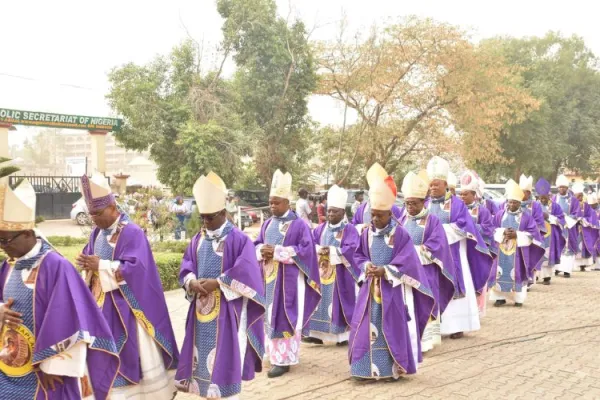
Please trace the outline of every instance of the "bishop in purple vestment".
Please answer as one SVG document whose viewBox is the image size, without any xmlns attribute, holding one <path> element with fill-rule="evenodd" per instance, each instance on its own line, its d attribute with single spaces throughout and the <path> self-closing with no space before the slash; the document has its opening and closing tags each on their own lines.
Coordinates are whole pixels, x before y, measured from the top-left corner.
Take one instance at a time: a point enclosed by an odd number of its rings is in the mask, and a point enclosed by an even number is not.
<svg viewBox="0 0 600 400">
<path fill-rule="evenodd" d="M 91 234 L 89 242 L 76 260 L 84 272 L 86 281 L 116 340 L 121 363 L 118 376 L 113 385 L 113 395 L 132 396 L 141 391 L 155 399 L 171 399 L 176 391 L 173 378 L 177 367 L 179 355 L 158 271 L 149 243 L 142 229 L 118 211 L 114 198 L 104 177 L 97 175 L 89 179 L 82 176 L 82 191 L 95 226 Z"/>
<path fill-rule="evenodd" d="M 477 196 L 481 195 L 482 191 L 481 182 L 477 175 L 474 171 L 466 171 L 461 177 L 461 198 L 466 206 L 476 228 L 481 235 L 485 243 L 488 247 L 493 257 L 497 257 L 498 251 L 493 236 L 495 228 L 492 214 L 485 205 L 477 201 Z M 480 318 L 486 316 L 487 306 L 487 283 L 479 294 L 477 294 L 477 300 Z"/>
<path fill-rule="evenodd" d="M 513 298 L 516 306 L 522 306 L 526 298 L 528 278 L 544 254 L 539 229 L 532 215 L 521 207 L 521 202 L 523 198 L 523 191 L 515 181 L 509 180 L 506 187 L 507 204 L 505 209 L 497 213 L 495 217 L 496 230 L 494 236 L 499 252 L 498 256 L 494 261 L 494 265 L 496 274 L 492 276 L 489 282 L 491 300 L 495 300 L 495 306 L 504 305 L 509 297 Z"/>
<path fill-rule="evenodd" d="M 0 186 L 2 201 L 0 208 L 0 247 L 9 258 L 0 265 L 0 398 L 4 400 L 76 400 L 84 398 L 108 399 L 119 368 L 119 359 L 115 342 L 108 326 L 89 291 L 74 267 L 49 244 L 42 235 L 35 231 L 35 211 L 36 195 L 30 184 L 25 180 L 14 192 L 6 185 Z"/>
<path fill-rule="evenodd" d="M 552 202 L 558 204 L 564 213 L 565 223 L 563 227 L 563 234 L 566 239 L 566 245 L 561 256 L 560 263 L 555 266 L 555 276 L 562 272 L 565 278 L 569 278 L 575 264 L 575 258 L 578 252 L 578 238 L 580 219 L 580 204 L 578 200 L 573 194 L 569 192 L 569 181 L 563 174 L 557 178 L 557 185 L 559 193 L 552 198 Z"/>
<path fill-rule="evenodd" d="M 449 305 L 441 319 L 441 332 L 453 338 L 461 338 L 464 332 L 480 330 L 479 309 L 477 302 L 477 293 L 481 293 L 487 283 L 490 274 L 492 262 L 492 256 L 481 235 L 477 229 L 464 203 L 457 197 L 447 192 L 447 178 L 449 170 L 448 162 L 440 157 L 435 157 L 428 163 L 427 171 L 430 182 L 430 190 L 431 198 L 426 205 L 431 214 L 436 215 L 442 223 L 446 232 L 446 236 L 451 249 L 455 270 L 455 298 Z"/>
<path fill-rule="evenodd" d="M 319 269 L 314 241 L 310 229 L 289 207 L 292 178 L 288 173 L 284 174 L 277 170 L 273 178 L 269 202 L 273 217 L 265 221 L 255 242 L 257 257 L 263 270 L 263 275 L 265 280 L 267 313 L 265 321 L 266 341 L 265 346 L 266 354 L 272 366 L 268 374 L 269 378 L 276 378 L 290 371 L 290 366 L 299 364 L 301 334 L 317 307 L 321 298 Z"/>
<path fill-rule="evenodd" d="M 402 192 L 405 199 L 406 215 L 400 222 L 410 235 L 414 246 L 428 279 L 429 286 L 433 292 L 436 303 L 434 313 L 423 334 L 421 345 L 422 352 L 426 352 L 441 344 L 440 317 L 454 296 L 454 290 L 453 261 L 443 226 L 435 215 L 430 215 L 428 211 L 424 206 L 424 202 L 428 189 L 427 176 L 421 177 L 411 171 L 405 176 L 402 187 Z"/>
<path fill-rule="evenodd" d="M 308 343 L 321 344 L 325 341 L 334 342 L 339 346 L 348 344 L 349 331 L 356 299 L 356 285 L 360 275 L 360 271 L 355 262 L 354 257 L 359 240 L 359 236 L 355 227 L 351 224 L 344 222 L 345 206 L 347 199 L 347 192 L 335 184 L 328 190 L 327 201 L 328 206 L 327 213 L 328 222 L 320 224 L 313 232 L 313 236 L 318 256 L 322 299 L 309 324 L 309 335 L 301 340 Z"/>
<path fill-rule="evenodd" d="M 592 195 L 588 196 L 587 202 L 584 198 L 584 189 L 583 184 L 575 184 L 572 191 L 580 203 L 580 220 L 578 236 L 578 252 L 574 263 L 579 266 L 581 271 L 585 273 L 586 267 L 594 265 L 597 256 L 596 245 L 598 241 L 598 234 L 599 230 L 597 213 L 590 206 L 589 201 L 596 202 L 595 196 Z"/>
<path fill-rule="evenodd" d="M 264 310 L 265 299 L 262 273 L 256 259 L 254 246 L 250 238 L 227 220 L 225 184 L 213 172 L 199 178 L 193 190 L 204 231 L 194 236 L 184 255 L 179 277 L 190 303 L 186 325 L 186 332 L 176 377 L 177 388 L 181 391 L 195 394 L 203 398 L 230 398 L 241 394 L 242 380 L 252 380 L 257 372 L 262 371 L 262 357 L 264 353 Z"/>
<path fill-rule="evenodd" d="M 565 235 L 563 235 L 563 228 L 565 225 L 565 218 L 562 208 L 556 203 L 550 200 L 550 183 L 543 178 L 540 178 L 535 186 L 539 199 L 538 201 L 541 207 L 546 228 L 542 238 L 543 240 L 542 244 L 545 249 L 545 254 L 541 263 L 541 274 L 544 285 L 550 285 L 551 279 L 555 266 L 561 262 L 561 255 L 565 247 L 566 243 Z"/>
<path fill-rule="evenodd" d="M 416 251 L 410 235 L 392 216 L 391 209 L 396 197 L 396 186 L 390 176 L 370 185 L 369 199 L 371 203 L 372 227 L 363 231 L 355 259 L 366 277 L 359 292 L 352 323 L 349 347 L 349 357 L 351 368 L 351 375 L 357 380 L 374 379 L 398 379 L 402 374 L 416 374 L 418 364 L 422 361 L 421 341 L 424 330 L 435 309 L 435 296 L 429 285 L 429 280 Z"/>
</svg>

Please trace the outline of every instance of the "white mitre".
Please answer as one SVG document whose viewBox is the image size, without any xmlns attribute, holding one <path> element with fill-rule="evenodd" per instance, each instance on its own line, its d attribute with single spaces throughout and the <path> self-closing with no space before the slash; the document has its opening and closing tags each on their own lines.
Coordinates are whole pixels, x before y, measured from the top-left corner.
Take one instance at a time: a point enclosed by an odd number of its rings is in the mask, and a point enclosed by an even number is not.
<svg viewBox="0 0 600 400">
<path fill-rule="evenodd" d="M 387 211 L 391 210 L 394 205 L 396 200 L 397 191 L 393 178 L 389 177 L 376 183 L 369 189 L 369 200 L 371 209 L 376 210 Z"/>
<path fill-rule="evenodd" d="M 461 190 L 471 191 L 476 193 L 479 197 L 480 193 L 480 179 L 471 171 L 466 171 L 461 177 L 460 182 L 461 186 Z"/>
<path fill-rule="evenodd" d="M 583 184 L 578 182 L 578 183 L 573 184 L 572 188 L 570 189 L 572 190 L 574 194 L 584 193 L 585 189 Z"/>
<path fill-rule="evenodd" d="M 371 187 L 383 180 L 389 175 L 384 168 L 380 164 L 376 162 L 369 169 L 366 176 L 369 187 Z"/>
<path fill-rule="evenodd" d="M 556 186 L 559 187 L 569 187 L 569 182 L 568 178 L 564 175 L 561 175 L 557 177 Z"/>
<path fill-rule="evenodd" d="M 227 190 L 223 180 L 211 171 L 207 176 L 201 176 L 195 183 L 193 187 L 193 193 L 198 211 L 201 214 L 213 214 L 225 209 L 226 203 L 226 194 Z"/>
<path fill-rule="evenodd" d="M 328 191 L 327 198 L 327 206 L 341 209 L 345 210 L 348 195 L 346 190 L 334 184 Z"/>
<path fill-rule="evenodd" d="M 514 180 L 511 179 L 506 183 L 505 188 L 505 195 L 508 201 L 509 200 L 515 200 L 521 202 L 523 201 L 524 195 L 523 191 L 520 187 Z"/>
<path fill-rule="evenodd" d="M 270 193 L 270 197 L 277 197 L 287 199 L 291 199 L 292 195 L 292 176 L 288 173 L 283 174 L 278 168 L 273 175 Z"/>
<path fill-rule="evenodd" d="M 0 209 L 1 213 L 0 220 L 0 230 L 7 231 L 16 231 L 33 230 L 35 226 L 36 196 L 35 191 L 28 180 L 23 180 L 17 188 L 13 191 L 8 184 L 8 179 L 5 178 L 0 181 Z"/>
<path fill-rule="evenodd" d="M 439 180 L 448 181 L 449 171 L 449 166 L 448 162 L 444 159 L 435 155 L 428 163 L 427 170 L 428 176 L 430 180 Z"/>
<path fill-rule="evenodd" d="M 458 180 L 455 174 L 450 171 L 448 173 L 448 178 L 447 183 L 449 188 L 456 188 L 458 183 Z"/>
<path fill-rule="evenodd" d="M 401 191 L 405 199 L 410 198 L 414 198 L 425 199 L 429 188 L 428 182 L 424 180 L 418 175 L 411 171 L 404 177 L 402 186 Z"/>
<path fill-rule="evenodd" d="M 519 184 L 520 188 L 524 191 L 532 191 L 533 187 L 533 177 L 531 176 L 528 177 L 522 174 L 519 180 Z"/>
</svg>

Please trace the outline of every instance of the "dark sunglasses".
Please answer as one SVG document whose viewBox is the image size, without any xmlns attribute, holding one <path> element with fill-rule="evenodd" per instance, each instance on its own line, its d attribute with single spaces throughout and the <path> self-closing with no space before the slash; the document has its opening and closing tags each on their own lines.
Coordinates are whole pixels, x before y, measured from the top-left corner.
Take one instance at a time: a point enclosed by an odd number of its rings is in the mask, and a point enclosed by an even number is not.
<svg viewBox="0 0 600 400">
<path fill-rule="evenodd" d="M 211 221 L 218 217 L 221 213 L 222 212 L 216 212 L 218 213 L 208 214 L 200 214 L 200 219 L 204 221 Z"/>
<path fill-rule="evenodd" d="M 25 234 L 25 231 L 24 231 L 16 233 L 16 234 L 12 237 L 8 239 L 0 238 L 0 246 L 4 247 L 8 245 L 13 241 L 22 235 Z"/>
</svg>

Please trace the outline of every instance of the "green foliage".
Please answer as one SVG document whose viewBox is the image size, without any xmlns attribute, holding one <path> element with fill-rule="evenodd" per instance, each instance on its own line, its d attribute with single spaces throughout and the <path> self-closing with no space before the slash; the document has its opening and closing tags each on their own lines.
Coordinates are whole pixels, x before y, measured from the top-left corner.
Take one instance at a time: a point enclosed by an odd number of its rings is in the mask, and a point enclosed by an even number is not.
<svg viewBox="0 0 600 400">
<path fill-rule="evenodd" d="M 174 290 L 180 287 L 179 282 L 179 273 L 183 255 L 178 253 L 155 253 L 154 256 L 164 291 Z"/>
<path fill-rule="evenodd" d="M 158 242 L 152 243 L 152 248 L 153 252 L 162 253 L 176 253 L 183 254 L 187 248 L 190 242 L 184 241 L 164 241 L 162 242 Z"/>
<path fill-rule="evenodd" d="M 180 287 L 178 280 L 183 253 L 170 253 L 154 253 L 154 257 L 162 284 L 165 291 L 173 290 Z M 74 265 L 76 257 L 82 252 L 82 247 L 76 246 L 57 246 L 53 243 L 59 253 L 60 253 Z M 7 258 L 4 252 L 0 252 L 0 262 L 3 262 Z"/>
<path fill-rule="evenodd" d="M 88 237 L 83 237 L 61 236 L 50 236 L 46 238 L 53 246 L 58 247 L 81 246 L 82 248 L 86 245 L 88 241 Z"/>
<path fill-rule="evenodd" d="M 115 135 L 119 142 L 128 149 L 139 150 L 150 150 L 151 159 L 158 164 L 158 180 L 169 185 L 174 192 L 190 193 L 196 178 L 215 169 L 225 181 L 231 184 L 241 163 L 240 156 L 246 153 L 247 144 L 243 142 L 243 128 L 233 102 L 237 98 L 230 85 L 213 72 L 202 76 L 198 52 L 190 41 L 177 47 L 166 57 L 160 56 L 147 65 L 141 66 L 132 63 L 113 69 L 109 75 L 111 89 L 107 97 L 111 106 L 125 119 L 123 129 Z"/>
<path fill-rule="evenodd" d="M 186 228 L 186 238 L 190 239 L 194 236 L 201 231 L 202 226 L 200 216 L 197 208 L 193 210 L 191 217 L 187 220 L 185 228 Z"/>
<path fill-rule="evenodd" d="M 600 109 L 596 106 L 600 100 L 600 75 L 597 70 L 598 60 L 586 46 L 582 38 L 576 36 L 564 37 L 557 33 L 551 32 L 541 38 L 498 38 L 484 42 L 483 45 L 495 49 L 510 63 L 520 69 L 524 86 L 541 101 L 541 108 L 530 114 L 524 122 L 506 128 L 500 139 L 503 154 L 510 163 L 501 163 L 484 166 L 489 179 L 503 175 L 515 178 L 524 173 L 554 179 L 562 166 L 586 175 L 595 173 L 594 161 L 598 152 L 600 140 Z"/>
<path fill-rule="evenodd" d="M 16 172 L 20 171 L 20 168 L 16 166 L 12 165 L 1 165 L 10 162 L 11 160 L 10 158 L 2 157 L 0 157 L 0 179 L 8 176 Z M 17 186 L 19 185 L 14 185 Z"/>
<path fill-rule="evenodd" d="M 234 59 L 238 68 L 235 78 L 235 85 L 239 98 L 239 112 L 251 134 L 256 171 L 262 182 L 269 184 L 273 173 L 278 168 L 291 172 L 296 179 L 309 176 L 304 169 L 310 153 L 311 129 L 307 115 L 307 99 L 316 86 L 315 66 L 304 23 L 296 19 L 291 25 L 276 14 L 276 4 L 274 0 L 217 0 L 218 11 L 225 20 L 222 28 L 225 47 L 235 52 Z"/>
</svg>

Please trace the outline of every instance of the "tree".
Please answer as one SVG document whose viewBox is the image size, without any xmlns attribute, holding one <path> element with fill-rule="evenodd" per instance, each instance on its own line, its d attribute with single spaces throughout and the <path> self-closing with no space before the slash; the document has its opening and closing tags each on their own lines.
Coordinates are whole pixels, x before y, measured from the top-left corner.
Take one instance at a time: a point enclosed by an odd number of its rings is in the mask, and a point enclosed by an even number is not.
<svg viewBox="0 0 600 400">
<path fill-rule="evenodd" d="M 189 193 L 195 181 L 200 175 L 215 170 L 231 186 L 240 168 L 240 157 L 250 151 L 244 140 L 244 127 L 240 116 L 236 110 L 236 95 L 230 83 L 220 77 L 220 70 L 203 74 L 198 50 L 191 41 L 187 41 L 174 48 L 168 57 L 159 56 L 147 65 L 141 66 L 130 63 L 113 69 L 108 76 L 112 87 L 107 97 L 112 108 L 124 117 L 124 125 L 121 131 L 115 134 L 118 141 L 127 148 L 139 151 L 150 150 L 150 157 L 158 166 L 158 177 L 160 181 L 170 186 L 174 192 Z"/>
<path fill-rule="evenodd" d="M 4 178 L 9 176 L 16 172 L 20 171 L 20 168 L 16 166 L 12 165 L 8 165 L 6 164 L 12 160 L 9 158 L 4 157 L 0 157 L 0 178 Z M 14 185 L 17 186 L 19 185 Z"/>
<path fill-rule="evenodd" d="M 309 175 L 305 167 L 310 156 L 308 149 L 312 139 L 312 128 L 307 116 L 307 99 L 316 85 L 315 67 L 304 24 L 298 20 L 291 22 L 277 16 L 275 0 L 217 0 L 218 13 L 225 19 L 222 30 L 224 38 L 223 48 L 232 49 L 237 67 L 235 83 L 239 97 L 239 110 L 246 126 L 254 128 L 247 134 L 251 142 L 256 170 L 262 182 L 269 184 L 276 168 L 291 171 L 297 183 Z"/>
<path fill-rule="evenodd" d="M 586 46 L 582 38 L 576 36 L 564 37 L 553 31 L 543 37 L 521 38 L 502 37 L 489 40 L 483 43 L 486 48 L 493 49 L 510 63 L 520 68 L 523 79 L 522 85 L 541 101 L 541 107 L 526 118 L 523 122 L 507 127 L 502 133 L 500 140 L 502 156 L 511 162 L 507 164 L 492 164 L 487 167 L 490 176 L 502 174 L 516 178 L 522 173 L 544 176 L 553 180 L 562 167 L 585 174 L 591 174 L 597 171 L 596 156 L 599 150 L 600 132 L 600 111 L 597 106 L 600 99 L 600 76 L 597 71 L 598 60 Z"/>
<path fill-rule="evenodd" d="M 336 167 L 338 183 L 343 183 L 358 160 L 366 166 L 378 161 L 392 173 L 405 171 L 408 162 L 423 163 L 425 158 L 438 153 L 459 153 L 466 162 L 489 161 L 500 161 L 498 138 L 501 131 L 506 125 L 520 121 L 533 109 L 537 107 L 537 102 L 519 84 L 520 77 L 495 54 L 472 44 L 464 32 L 451 25 L 411 17 L 401 23 L 373 28 L 366 38 L 358 34 L 351 40 L 347 39 L 345 24 L 341 26 L 339 38 L 333 43 L 319 43 L 318 48 L 318 65 L 322 72 L 318 93 L 332 97 L 357 113 L 359 122 L 345 133 L 344 141 L 352 150 L 349 158 L 341 152 L 336 162 L 345 168 Z"/>
</svg>

